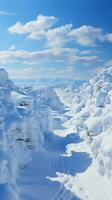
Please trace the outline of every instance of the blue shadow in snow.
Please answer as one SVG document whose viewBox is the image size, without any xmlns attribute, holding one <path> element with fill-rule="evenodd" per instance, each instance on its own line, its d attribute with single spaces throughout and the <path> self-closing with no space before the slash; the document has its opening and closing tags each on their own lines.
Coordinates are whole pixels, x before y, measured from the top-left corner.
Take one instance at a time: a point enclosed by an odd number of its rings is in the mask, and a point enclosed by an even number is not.
<svg viewBox="0 0 112 200">
<path fill-rule="evenodd" d="M 64 153 L 66 150 L 66 146 L 71 143 L 79 143 L 83 141 L 77 133 L 72 133 L 66 136 L 67 137 L 62 137 L 55 135 L 51 132 L 50 132 L 46 134 L 44 134 L 45 138 L 45 147 L 47 150 L 48 151 Z"/>
<path fill-rule="evenodd" d="M 67 174 L 74 175 L 77 173 L 82 173 L 87 170 L 87 169 L 91 163 L 92 161 L 92 159 L 88 153 L 84 152 L 74 152 L 70 157 L 60 156 L 59 157 L 60 163 L 59 161 L 59 166 L 57 170 L 58 171 L 62 172 Z"/>
</svg>

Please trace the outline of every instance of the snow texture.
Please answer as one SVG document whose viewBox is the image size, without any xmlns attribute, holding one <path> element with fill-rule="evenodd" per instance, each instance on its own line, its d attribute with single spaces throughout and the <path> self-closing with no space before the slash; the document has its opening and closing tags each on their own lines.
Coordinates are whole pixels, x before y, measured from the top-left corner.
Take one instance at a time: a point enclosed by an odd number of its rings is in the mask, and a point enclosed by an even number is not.
<svg viewBox="0 0 112 200">
<path fill-rule="evenodd" d="M 57 88 L 49 87 L 38 89 L 34 86 L 17 86 L 9 79 L 8 74 L 4 69 L 0 69 L 0 199 L 3 200 L 83 200 L 112 200 L 112 191 L 111 187 L 112 183 L 112 67 L 106 67 L 99 71 L 94 78 L 82 85 L 76 86 L 74 83 L 66 88 Z"/>
</svg>

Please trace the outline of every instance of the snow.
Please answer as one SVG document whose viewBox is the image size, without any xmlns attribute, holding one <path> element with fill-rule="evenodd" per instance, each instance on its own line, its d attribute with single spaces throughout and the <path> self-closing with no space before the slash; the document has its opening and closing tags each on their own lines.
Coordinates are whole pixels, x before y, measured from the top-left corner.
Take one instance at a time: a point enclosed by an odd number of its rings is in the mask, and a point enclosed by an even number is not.
<svg viewBox="0 0 112 200">
<path fill-rule="evenodd" d="M 9 80 L 8 74 L 4 69 L 0 69 L 0 196 L 1 200 L 58 200 L 62 199 L 67 200 L 101 200 L 112 200 L 112 191 L 111 187 L 112 183 L 112 114 L 112 67 L 101 68 L 94 78 L 82 85 L 75 86 L 73 84 L 67 87 L 58 88 L 46 87 L 37 90 L 35 86 L 27 86 L 19 87 Z"/>
<path fill-rule="evenodd" d="M 0 82 L 3 82 L 1 81 L 6 82 L 8 79 L 8 74 L 5 70 L 1 68 L 0 71 Z"/>
<path fill-rule="evenodd" d="M 87 128 L 88 133 L 91 135 L 97 134 L 101 133 L 103 128 L 102 124 L 102 120 L 101 117 L 88 117 L 90 118 L 86 120 L 85 124 Z"/>
<path fill-rule="evenodd" d="M 105 103 L 106 94 L 107 93 L 101 90 L 100 91 L 96 93 L 95 97 L 95 101 L 96 107 L 103 107 Z"/>
<path fill-rule="evenodd" d="M 83 141 L 83 142 L 75 144 L 74 143 L 67 145 L 67 149 L 65 155 L 70 156 L 75 152 L 80 151 L 80 152 L 84 151 L 89 153 L 92 159 L 92 163 L 87 169 L 84 173 L 79 174 L 78 172 L 76 176 L 69 176 L 65 174 L 58 174 L 56 178 L 53 179 L 54 181 L 57 180 L 61 183 L 64 183 L 65 187 L 76 194 L 80 198 L 86 200 L 106 199 L 111 200 L 112 198 L 112 191 L 111 187 L 112 181 L 112 158 L 111 160 L 112 152 L 112 142 L 111 144 L 112 138 L 112 67 L 108 67 L 99 71 L 97 75 L 91 80 L 83 85 L 81 89 L 75 90 L 67 91 L 66 89 L 62 96 L 60 90 L 57 94 L 61 95 L 62 100 L 66 105 L 70 107 L 70 111 L 69 111 L 71 118 L 66 124 L 69 128 L 74 126 L 74 132 L 80 135 Z M 69 106 L 69 99 L 73 99 Z M 66 183 L 63 181 L 66 176 Z M 98 189 L 101 188 L 101 190 Z"/>
</svg>

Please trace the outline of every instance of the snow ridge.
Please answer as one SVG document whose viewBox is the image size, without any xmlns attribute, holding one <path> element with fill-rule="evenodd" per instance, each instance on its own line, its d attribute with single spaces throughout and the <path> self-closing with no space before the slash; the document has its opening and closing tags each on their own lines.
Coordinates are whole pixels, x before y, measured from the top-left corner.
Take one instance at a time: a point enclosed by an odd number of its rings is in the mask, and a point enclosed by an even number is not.
<svg viewBox="0 0 112 200">
<path fill-rule="evenodd" d="M 72 185 L 72 190 L 70 186 L 69 189 L 82 199 L 87 200 L 85 199 L 90 199 L 94 200 L 99 199 L 104 199 L 112 200 L 112 191 L 111 187 L 112 181 L 112 158 L 111 160 L 112 152 L 112 93 L 112 67 L 106 67 L 97 72 L 96 76 L 87 83 L 83 84 L 82 88 L 73 89 L 65 90 L 61 97 L 63 102 L 70 107 L 70 111 L 67 113 L 71 117 L 69 121 L 65 124 L 70 130 L 70 126 L 74 132 L 80 135 L 83 141 L 83 142 L 76 145 L 75 143 L 67 145 L 67 150 L 66 152 L 69 157 L 73 152 L 81 151 L 85 151 L 89 153 L 92 159 L 92 163 L 89 167 L 85 172 L 74 177 L 68 178 L 68 183 Z M 88 194 L 86 198 L 82 190 Z M 71 105 L 69 105 L 69 99 L 71 99 Z M 59 95 L 63 92 L 57 91 Z M 59 181 L 63 182 L 59 177 L 58 178 Z M 102 192 L 98 189 L 98 188 L 102 188 Z"/>
</svg>

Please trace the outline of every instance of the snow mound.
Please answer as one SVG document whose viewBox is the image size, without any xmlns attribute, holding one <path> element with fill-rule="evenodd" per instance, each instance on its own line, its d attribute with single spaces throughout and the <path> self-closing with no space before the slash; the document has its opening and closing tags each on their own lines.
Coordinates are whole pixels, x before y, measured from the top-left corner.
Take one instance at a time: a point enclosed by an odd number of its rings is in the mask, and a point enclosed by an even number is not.
<svg viewBox="0 0 112 200">
<path fill-rule="evenodd" d="M 71 117 L 69 121 L 66 124 L 67 127 L 72 127 L 75 133 L 79 134 L 83 141 L 83 143 L 76 144 L 72 144 L 67 146 L 67 150 L 66 152 L 68 156 L 72 154 L 72 152 L 82 151 L 86 151 L 91 155 L 92 159 L 92 163 L 87 170 L 83 173 L 70 178 L 65 185 L 65 186 L 69 184 L 72 186 L 68 188 L 82 199 L 87 200 L 93 199 L 92 200 L 100 199 L 104 200 L 107 199 L 112 200 L 112 192 L 111 188 L 112 180 L 112 66 L 110 67 L 105 67 L 98 71 L 95 77 L 91 79 L 88 83 L 84 83 L 82 87 L 75 89 L 73 94 L 69 88 L 64 91 L 62 95 L 60 94 L 63 101 L 71 109 L 68 113 Z M 98 190 L 101 186 L 102 192 Z M 60 181 L 60 177 L 56 178 Z M 67 102 L 71 102 L 70 104 Z"/>
<path fill-rule="evenodd" d="M 0 195 L 2 199 L 7 200 L 11 199 L 18 200 L 20 199 L 19 192 L 22 183 L 21 170 L 25 170 L 32 162 L 33 158 L 36 152 L 38 158 L 38 152 L 40 151 L 44 152 L 46 147 L 45 146 L 45 140 L 49 140 L 50 125 L 51 125 L 53 120 L 50 113 L 63 111 L 62 105 L 59 100 L 54 89 L 52 88 L 48 88 L 40 90 L 36 90 L 31 87 L 26 86 L 22 87 L 16 86 L 9 78 L 8 73 L 4 69 L 0 69 Z M 19 178 L 21 181 L 18 183 Z M 9 184 L 9 187 L 5 186 Z"/>
<path fill-rule="evenodd" d="M 4 69 L 0 68 L 0 82 L 3 82 L 1 81 L 5 82 L 9 79 L 8 74 Z"/>
</svg>

